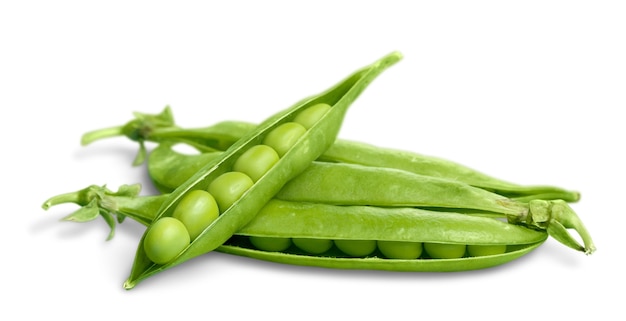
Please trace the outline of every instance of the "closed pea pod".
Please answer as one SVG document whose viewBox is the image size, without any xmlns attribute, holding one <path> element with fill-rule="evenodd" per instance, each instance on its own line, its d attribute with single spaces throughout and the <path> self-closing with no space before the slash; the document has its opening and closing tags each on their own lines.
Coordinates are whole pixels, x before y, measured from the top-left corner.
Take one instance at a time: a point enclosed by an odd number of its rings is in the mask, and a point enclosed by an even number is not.
<svg viewBox="0 0 626 321">
<path fill-rule="evenodd" d="M 360 142 L 339 139 L 317 160 L 321 161 L 347 163 L 376 167 L 384 167 L 404 170 L 418 174 L 455 180 L 494 192 L 507 197 L 528 201 L 534 199 L 560 199 L 570 202 L 577 202 L 581 195 L 577 192 L 554 186 L 543 185 L 531 186 L 517 184 L 493 177 L 458 163 L 449 160 L 408 151 L 386 148 Z M 144 150 L 143 141 L 182 143 L 190 145 L 204 152 L 213 152 L 227 148 L 240 138 L 255 129 L 258 125 L 240 121 L 225 121 L 203 128 L 184 129 L 174 125 L 170 110 L 168 106 L 161 114 L 153 115 L 138 113 L 138 117 L 124 126 L 103 129 L 87 133 L 83 137 L 83 145 L 98 139 L 114 136 L 123 135 L 140 142 L 140 151 Z M 317 114 L 324 110 L 326 104 L 318 104 L 313 106 L 302 115 L 301 124 L 306 127 L 309 122 L 306 115 Z M 133 130 L 124 130 L 126 127 Z M 175 187 L 179 184 L 170 185 Z"/>
<path fill-rule="evenodd" d="M 249 188 L 225 210 L 221 211 L 217 219 L 212 223 L 176 257 L 166 264 L 155 264 L 147 258 L 142 245 L 145 235 L 140 242 L 129 278 L 123 286 L 127 289 L 132 288 L 141 280 L 197 256 L 216 249 L 233 235 L 242 226 L 249 222 L 286 182 L 298 174 L 333 143 L 348 107 L 374 78 L 402 57 L 397 53 L 392 53 L 371 65 L 361 69 L 338 84 L 320 95 L 305 99 L 290 108 L 276 114 L 265 121 L 253 132 L 241 138 L 220 156 L 207 164 L 170 194 L 168 199 L 160 209 L 156 216 L 156 220 L 171 215 L 178 202 L 190 191 L 198 189 L 207 189 L 211 182 L 221 175 L 230 171 L 238 157 L 251 147 L 262 143 L 269 133 L 283 124 L 291 121 L 300 111 L 322 102 L 332 106 L 313 127 L 307 130 L 266 174 Z"/>
</svg>

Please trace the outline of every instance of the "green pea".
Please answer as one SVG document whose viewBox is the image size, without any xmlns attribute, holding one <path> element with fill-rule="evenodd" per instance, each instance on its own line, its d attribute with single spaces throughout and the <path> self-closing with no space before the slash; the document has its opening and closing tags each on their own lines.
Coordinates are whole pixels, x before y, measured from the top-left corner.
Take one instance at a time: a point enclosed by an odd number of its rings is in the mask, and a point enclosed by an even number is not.
<svg viewBox="0 0 626 321">
<path fill-rule="evenodd" d="M 466 251 L 466 245 L 462 244 L 455 244 L 433 243 L 424 243 L 424 249 L 432 258 L 443 259 L 447 259 L 460 258 L 464 256 Z"/>
<path fill-rule="evenodd" d="M 393 259 L 414 259 L 418 258 L 421 254 L 423 249 L 422 243 L 418 242 L 391 241 L 382 241 L 378 240 L 377 243 L 378 248 L 385 257 Z"/>
<path fill-rule="evenodd" d="M 263 251 L 276 252 L 280 252 L 286 250 L 291 244 L 291 238 L 273 237 L 262 237 L 250 236 L 250 242 L 258 249 Z"/>
<path fill-rule="evenodd" d="M 272 147 L 265 145 L 255 145 L 243 153 L 236 161 L 233 166 L 233 170 L 236 171 L 241 172 L 247 175 L 255 182 L 259 179 L 271 168 L 278 162 L 279 158 L 278 154 Z"/>
<path fill-rule="evenodd" d="M 507 249 L 507 245 L 467 245 L 467 251 L 469 256 L 483 256 L 496 255 L 505 253 Z"/>
<path fill-rule="evenodd" d="M 263 144 L 267 145 L 275 149 L 279 156 L 281 157 L 305 134 L 307 129 L 302 125 L 298 123 L 294 122 L 288 122 L 278 126 L 269 132 L 264 139 Z"/>
<path fill-rule="evenodd" d="M 321 254 L 329 250 L 333 245 L 333 241 L 329 239 L 322 239 L 300 238 L 293 238 L 293 243 L 300 249 L 308 253 L 313 254 Z"/>
<path fill-rule="evenodd" d="M 163 217 L 155 222 L 147 231 L 143 244 L 146 255 L 152 262 L 159 264 L 165 264 L 172 260 L 188 246 L 191 240 L 188 232 L 184 224 L 177 219 L 170 217 Z"/>
<path fill-rule="evenodd" d="M 372 253 L 376 248 L 376 240 L 335 240 L 335 245 L 344 253 L 350 256 L 357 257 L 363 257 L 368 255 Z"/>
<path fill-rule="evenodd" d="M 209 192 L 202 190 L 193 190 L 182 198 L 172 214 L 173 217 L 181 221 L 188 230 L 191 240 L 193 240 L 210 224 L 219 216 L 219 209 L 215 199 Z"/>
<path fill-rule="evenodd" d="M 319 103 L 312 106 L 302 111 L 294 118 L 294 122 L 296 122 L 302 125 L 307 129 L 311 128 L 314 124 L 326 114 L 331 107 L 331 106 L 325 103 Z"/>
<path fill-rule="evenodd" d="M 216 200 L 221 214 L 225 211 L 245 193 L 254 183 L 250 177 L 243 173 L 234 171 L 227 172 L 219 176 L 212 181 L 208 187 L 208 191 Z"/>
</svg>

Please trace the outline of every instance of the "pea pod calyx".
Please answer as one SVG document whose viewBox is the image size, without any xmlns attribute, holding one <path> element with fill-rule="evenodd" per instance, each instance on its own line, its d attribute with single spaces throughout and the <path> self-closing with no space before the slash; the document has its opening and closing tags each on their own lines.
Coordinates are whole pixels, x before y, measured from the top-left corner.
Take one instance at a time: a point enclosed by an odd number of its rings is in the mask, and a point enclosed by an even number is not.
<svg viewBox="0 0 626 321">
<path fill-rule="evenodd" d="M 546 230 L 548 234 L 561 243 L 573 249 L 583 252 L 588 255 L 592 254 L 596 249 L 595 245 L 590 234 L 580 218 L 572 208 L 564 200 L 531 200 L 529 203 L 529 210 L 527 214 L 523 216 L 509 216 L 509 221 L 516 224 L 524 224 L 531 227 Z M 569 233 L 568 229 L 572 229 L 576 231 L 583 241 L 582 245 Z"/>
<path fill-rule="evenodd" d="M 139 150 L 133 162 L 135 166 L 142 164 L 145 160 L 147 153 L 145 145 L 145 141 L 152 137 L 151 133 L 160 129 L 166 129 L 170 130 L 176 128 L 172 112 L 170 107 L 166 106 L 159 114 L 151 114 L 136 112 L 133 113 L 135 118 L 123 125 L 96 130 L 85 133 L 81 138 L 81 145 L 88 145 L 95 141 L 110 137 L 121 136 L 125 136 L 134 141 L 139 142 Z"/>
<path fill-rule="evenodd" d="M 100 216 L 104 219 L 110 229 L 107 240 L 113 239 L 115 232 L 116 223 L 122 223 L 127 216 L 145 225 L 152 222 L 153 217 L 149 217 L 143 214 L 143 211 L 156 211 L 166 196 L 162 195 L 139 197 L 139 193 L 141 189 L 141 184 L 133 184 L 129 185 L 121 185 L 116 192 L 107 188 L 106 185 L 92 185 L 77 191 L 61 194 L 51 197 L 42 204 L 42 208 L 46 210 L 56 205 L 68 203 L 73 203 L 79 205 L 79 209 L 64 217 L 62 220 L 76 222 L 86 222 L 91 221 Z"/>
</svg>

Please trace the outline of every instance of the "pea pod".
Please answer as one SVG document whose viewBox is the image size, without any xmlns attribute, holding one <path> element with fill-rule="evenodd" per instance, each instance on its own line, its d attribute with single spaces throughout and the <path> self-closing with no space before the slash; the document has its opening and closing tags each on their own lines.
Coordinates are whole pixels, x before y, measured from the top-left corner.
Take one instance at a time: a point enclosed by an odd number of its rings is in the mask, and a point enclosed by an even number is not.
<svg viewBox="0 0 626 321">
<path fill-rule="evenodd" d="M 500 244 L 513 245 L 531 244 L 545 240 L 546 233 L 516 225 L 510 224 L 496 219 L 450 212 L 446 213 L 416 208 L 399 207 L 391 208 L 372 206 L 339 206 L 326 204 L 273 200 L 265 205 L 259 216 L 238 231 L 237 235 L 328 239 L 339 240 L 372 240 L 490 245 Z"/>
<path fill-rule="evenodd" d="M 284 184 L 303 170 L 332 144 L 339 130 L 346 111 L 350 105 L 376 76 L 401 58 L 400 53 L 393 53 L 358 71 L 328 90 L 319 95 L 304 99 L 293 106 L 268 118 L 253 131 L 244 136 L 231 146 L 219 157 L 208 163 L 169 195 L 168 199 L 159 210 L 153 224 L 158 224 L 161 218 L 171 216 L 173 211 L 184 196 L 191 191 L 199 189 L 210 189 L 212 183 L 224 174 L 232 170 L 234 162 L 249 148 L 260 144 L 276 130 L 293 120 L 300 112 L 316 104 L 323 103 L 333 106 L 313 126 L 305 131 L 284 154 L 274 166 L 268 170 L 262 178 L 255 182 L 238 198 L 226 208 L 220 208 L 220 215 L 172 259 L 166 263 L 156 264 L 148 257 L 144 242 L 150 231 L 150 227 L 140 241 L 130 275 L 124 285 L 125 289 L 130 289 L 143 279 L 217 248 L 227 240 L 240 228 L 250 221 Z"/>
<path fill-rule="evenodd" d="M 392 260 L 377 258 L 354 258 L 319 256 L 315 256 L 278 252 L 272 252 L 262 251 L 240 246 L 232 245 L 225 245 L 221 247 L 220 252 L 278 263 L 339 269 L 358 269 L 415 272 L 453 272 L 483 269 L 500 265 L 515 260 L 539 247 L 544 242 L 539 242 L 534 244 L 519 247 L 502 254 L 496 255 L 473 257 L 466 257 L 454 259 L 426 259 L 422 260 L 410 259 L 396 259 Z"/>
<path fill-rule="evenodd" d="M 513 199 L 462 183 L 441 178 L 420 175 L 395 169 L 336 163 L 313 162 L 310 166 L 284 186 L 275 198 L 289 201 L 323 203 L 341 205 L 406 206 L 433 208 L 449 211 L 478 211 L 485 215 L 505 216 L 512 222 L 522 222 L 530 226 L 547 227 L 541 226 L 547 217 L 553 217 L 558 221 L 569 222 L 566 228 L 561 227 L 561 223 L 554 222 L 549 231 L 550 235 L 571 248 L 589 253 L 595 250 L 591 236 L 574 211 L 561 200 L 544 200 L 531 198 L 519 200 Z M 198 159 L 215 157 L 219 152 L 186 156 L 172 151 L 167 143 L 155 148 L 149 159 L 148 166 L 153 181 L 163 189 L 163 185 L 176 184 L 176 177 L 181 178 L 193 168 Z M 582 237 L 584 245 L 579 245 L 566 230 L 573 229 Z M 551 207 L 547 209 L 539 207 Z"/>
<path fill-rule="evenodd" d="M 272 200 L 256 218 L 238 232 L 239 237 L 235 237 L 221 247 L 220 251 L 227 253 L 280 263 L 343 269 L 358 269 L 427 272 L 441 272 L 462 271 L 486 268 L 500 265 L 520 257 L 536 248 L 546 240 L 546 233 L 488 218 L 454 213 L 447 213 L 411 208 L 388 208 L 365 206 L 340 206 Z M 271 237 L 290 237 L 355 241 L 370 240 L 417 243 L 473 245 L 506 245 L 509 249 L 501 254 L 470 257 L 466 256 L 453 259 L 420 258 L 414 259 L 391 259 L 383 257 L 379 251 L 365 257 L 350 257 L 335 248 L 323 254 L 315 255 L 307 254 L 294 247 L 284 251 L 276 252 L 257 250 L 242 236 Z"/>
<path fill-rule="evenodd" d="M 370 200 L 386 195 L 398 199 L 404 196 L 403 202 L 412 202 L 411 206 L 415 204 L 414 197 L 415 190 L 406 186 L 402 187 L 396 184 L 398 177 L 406 183 L 416 178 L 432 182 L 451 181 L 441 176 L 429 176 L 417 174 L 413 171 L 399 171 L 393 168 L 368 166 L 361 166 L 357 164 L 315 162 L 300 175 L 296 180 L 291 182 L 288 190 L 298 189 L 298 193 L 308 194 L 311 199 L 315 194 L 309 194 L 312 188 L 319 192 L 326 191 L 331 197 L 319 196 L 315 201 L 332 203 L 332 199 L 341 197 L 342 193 L 336 193 L 337 189 L 343 192 L 357 194 L 361 191 L 369 195 L 362 194 L 361 199 Z M 200 168 L 203 163 L 220 155 L 219 151 L 194 154 L 185 154 L 175 151 L 171 143 L 162 143 L 153 149 L 148 159 L 147 166 L 149 177 L 158 190 L 164 193 L 168 193 L 172 191 Z M 562 191 L 548 194 L 541 193 L 527 196 L 512 198 L 517 201 L 526 203 L 534 199 L 543 199 L 547 200 L 560 199 L 573 199 L 577 197 L 577 192 Z M 394 184 L 396 189 L 400 189 L 400 194 L 387 189 L 388 184 Z M 457 186 L 469 185 L 454 179 L 450 184 Z M 366 180 L 370 182 L 366 187 L 354 180 Z M 497 193 L 486 190 L 489 197 L 495 197 Z M 293 192 L 286 191 L 281 194 L 289 197 Z M 469 184 L 472 191 L 479 187 Z M 331 180 L 336 181 L 337 186 L 332 185 Z M 412 185 L 421 185 L 418 181 Z M 366 205 L 384 205 L 378 203 Z M 358 184 L 354 189 L 351 184 Z M 295 199 L 300 201 L 305 199 Z"/>
<path fill-rule="evenodd" d="M 550 234 L 562 243 L 574 249 L 590 253 L 595 250 L 591 236 L 574 211 L 561 200 L 544 200 L 531 198 L 519 200 L 509 198 L 453 180 L 420 175 L 396 169 L 336 163 L 313 162 L 308 168 L 289 182 L 276 194 L 275 198 L 288 201 L 321 203 L 341 205 L 407 206 L 431 208 L 464 212 L 477 211 L 487 215 L 507 217 L 511 222 L 519 222 L 544 229 L 547 227 L 541 225 L 549 218 L 568 223 L 566 228 L 561 228 L 561 223 L 555 222 L 549 230 Z M 167 143 L 157 147 L 150 156 L 148 163 L 150 175 L 154 182 L 163 189 L 163 185 L 173 184 L 195 168 L 195 164 L 199 159 L 215 157 L 219 152 L 186 156 L 173 152 Z M 573 229 L 582 237 L 584 245 L 579 245 L 566 230 Z"/>
<path fill-rule="evenodd" d="M 577 202 L 581 195 L 577 192 L 554 186 L 544 185 L 520 185 L 496 178 L 455 162 L 440 158 L 407 151 L 384 148 L 360 142 L 339 139 L 317 160 L 321 161 L 357 164 L 375 167 L 384 167 L 400 169 L 422 175 L 453 179 L 512 198 L 518 198 L 526 200 L 535 199 L 560 199 L 570 202 Z M 123 126 L 112 129 L 97 130 L 85 134 L 82 140 L 84 144 L 90 143 L 98 139 L 119 135 L 123 135 L 140 143 L 140 155 L 145 154 L 144 141 L 182 143 L 189 145 L 203 152 L 218 152 L 234 143 L 237 139 L 256 128 L 255 124 L 238 121 L 225 121 L 203 128 L 180 128 L 174 124 L 170 108 L 166 107 L 160 114 L 152 115 L 153 119 L 144 114 Z M 161 121 L 168 118 L 169 122 Z"/>
<path fill-rule="evenodd" d="M 385 208 L 366 206 L 340 206 L 272 200 L 266 204 L 250 222 L 239 230 L 237 234 L 216 250 L 221 252 L 281 263 L 347 269 L 369 269 L 399 271 L 459 271 L 491 267 L 508 262 L 530 252 L 545 241 L 547 233 L 489 218 L 411 208 Z M 279 252 L 270 252 L 254 249 L 246 239 L 252 236 L 270 238 L 287 238 L 298 237 L 318 239 L 349 240 L 379 240 L 405 242 L 431 242 L 445 244 L 490 245 L 505 244 L 508 248 L 506 253 L 454 259 L 387 259 L 376 255 L 368 257 L 347 257 L 333 249 L 320 255 L 305 254 L 294 248 Z M 95 203 L 101 212 L 132 218 L 145 225 L 149 225 L 156 212 L 149 210 L 160 206 L 167 199 L 167 195 L 151 196 L 133 196 L 123 192 L 113 192 L 103 187 L 91 186 L 83 190 L 54 197 L 44 203 L 44 209 L 65 202 L 73 202 L 83 206 Z"/>
<path fill-rule="evenodd" d="M 595 245 L 589 233 L 578 216 L 564 201 L 558 200 L 553 201 L 533 200 L 526 204 L 518 204 L 514 202 L 511 208 L 507 207 L 497 212 L 473 211 L 455 208 L 444 209 L 440 208 L 430 208 L 444 215 L 451 213 L 455 215 L 462 213 L 468 216 L 478 216 L 504 218 L 514 225 L 520 225 L 539 230 L 547 231 L 549 235 L 570 248 L 589 254 L 595 252 Z M 104 218 L 115 223 L 110 219 L 117 210 L 122 216 L 127 215 L 143 223 L 151 221 L 154 217 L 153 213 L 146 214 L 146 211 L 136 209 L 141 208 L 153 209 L 155 204 L 142 203 L 142 197 L 136 201 L 127 194 L 106 192 L 93 186 L 85 190 L 53 197 L 44 204 L 44 208 L 48 208 L 52 205 L 65 202 L 74 202 L 85 207 L 98 208 Z M 579 234 L 583 241 L 582 245 L 568 232 L 571 228 Z M 144 202 L 163 202 L 166 197 L 162 195 L 152 200 L 147 200 Z M 331 204 L 307 202 L 321 206 L 326 206 Z M 302 200 L 291 200 L 292 203 L 303 203 Z M 460 203 L 460 207 L 471 207 Z M 316 226 L 316 222 L 311 222 L 311 226 Z M 272 236 L 280 236 L 279 231 Z M 137 210 L 144 214 L 136 214 Z M 346 208 L 344 205 L 337 208 Z M 130 190 L 126 187 L 123 191 Z M 131 204 L 137 202 L 135 206 Z"/>
<path fill-rule="evenodd" d="M 417 207 L 477 210 L 515 217 L 525 216 L 529 209 L 527 203 L 508 198 L 495 193 L 453 180 L 416 174 L 391 168 L 382 168 L 341 163 L 313 162 L 309 167 L 289 182 L 276 194 L 275 198 L 288 201 L 322 203 L 340 205 L 407 206 Z M 186 155 L 173 151 L 168 144 L 162 144 L 153 150 L 148 160 L 148 169 L 152 180 L 162 191 L 166 192 L 179 183 L 196 170 L 198 164 L 204 159 L 211 159 L 218 156 L 220 152 Z"/>
</svg>

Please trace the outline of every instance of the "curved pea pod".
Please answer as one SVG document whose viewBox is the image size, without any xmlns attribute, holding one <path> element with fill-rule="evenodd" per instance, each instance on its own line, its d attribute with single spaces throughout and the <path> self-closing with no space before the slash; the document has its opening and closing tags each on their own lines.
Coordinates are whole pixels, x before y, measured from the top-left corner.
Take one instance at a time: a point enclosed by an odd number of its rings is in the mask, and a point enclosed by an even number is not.
<svg viewBox="0 0 626 321">
<path fill-rule="evenodd" d="M 289 150 L 281 156 L 277 163 L 271 168 L 228 208 L 220 210 L 220 215 L 174 258 L 163 264 L 155 264 L 148 257 L 144 249 L 143 243 L 147 233 L 141 238 L 129 277 L 124 284 L 125 289 L 130 289 L 143 279 L 184 262 L 192 258 L 216 249 L 252 219 L 257 213 L 280 189 L 288 181 L 301 172 L 333 143 L 339 130 L 345 114 L 350 105 L 370 83 L 375 78 L 384 70 L 401 59 L 400 53 L 392 53 L 353 74 L 323 93 L 303 100 L 291 107 L 270 117 L 258 126 L 256 130 L 244 136 L 217 158 L 207 164 L 170 194 L 168 199 L 156 214 L 155 223 L 161 218 L 171 216 L 176 206 L 188 192 L 198 189 L 207 189 L 212 181 L 222 174 L 231 171 L 235 162 L 248 148 L 261 144 L 265 138 L 281 125 L 291 121 L 302 111 L 321 102 L 332 106 L 312 127 L 308 128 Z"/>
<path fill-rule="evenodd" d="M 516 184 L 492 177 L 454 162 L 439 158 L 419 154 L 412 152 L 388 149 L 363 143 L 338 139 L 327 151 L 318 158 L 319 162 L 361 165 L 376 168 L 387 168 L 403 170 L 414 174 L 452 180 L 524 202 L 536 199 L 543 199 L 547 200 L 560 199 L 570 202 L 579 201 L 580 193 L 549 185 L 537 186 L 529 186 Z M 148 160 L 148 170 L 152 180 L 161 192 L 170 192 L 179 185 L 199 168 L 203 161 L 219 156 L 219 151 L 213 150 L 191 155 L 177 153 L 170 148 L 177 143 L 188 144 L 188 142 L 174 138 L 167 142 L 163 141 L 152 152 Z M 200 133 L 204 132 L 209 136 L 209 132 L 216 131 L 234 133 L 239 136 L 246 128 L 246 123 L 242 123 L 230 121 L 216 124 L 214 128 L 210 127 L 202 130 L 179 130 L 177 135 L 183 136 L 188 135 L 192 132 L 201 137 L 203 142 L 209 141 L 210 137 L 204 137 Z"/>
<path fill-rule="evenodd" d="M 341 206 L 315 203 L 275 200 L 270 200 L 253 220 L 238 230 L 237 235 L 309 238 L 367 240 L 423 242 L 487 245 L 505 244 L 510 245 L 530 244 L 545 240 L 547 236 L 544 232 L 505 222 L 497 219 L 451 212 L 442 212 L 416 208 L 402 207 L 393 208 L 373 206 Z"/>
<path fill-rule="evenodd" d="M 304 255 L 295 253 L 271 252 L 233 245 L 224 245 L 220 248 L 220 252 L 278 263 L 306 266 L 312 266 L 337 269 L 380 270 L 404 272 L 454 272 L 484 269 L 504 264 L 519 258 L 539 247 L 544 241 L 519 247 L 502 254 L 474 257 L 467 257 L 452 259 L 388 259 L 372 257 L 362 258 L 354 258 Z"/>
<path fill-rule="evenodd" d="M 366 205 L 390 207 L 406 206 L 437 209 L 445 211 L 480 212 L 485 215 L 505 215 L 510 222 L 547 230 L 550 235 L 560 242 L 574 249 L 590 254 L 595 251 L 595 246 L 590 234 L 575 211 L 564 200 L 540 200 L 534 199 L 527 202 L 519 201 L 456 181 L 410 173 L 401 170 L 344 164 L 332 164 L 320 162 L 311 165 L 308 169 L 285 185 L 275 197 L 282 200 L 343 205 Z M 567 230 L 574 229 L 582 239 L 583 245 L 579 244 Z"/>
<path fill-rule="evenodd" d="M 216 249 L 220 252 L 280 263 L 346 269 L 366 269 L 400 271 L 460 271 L 486 268 L 506 263 L 532 251 L 545 241 L 547 234 L 543 231 L 534 230 L 489 218 L 409 208 L 385 208 L 366 206 L 340 206 L 270 200 L 249 223 L 239 230 L 235 236 Z M 509 250 L 502 254 L 454 259 L 387 259 L 373 256 L 358 258 L 349 258 L 332 251 L 319 255 L 306 255 L 292 249 L 281 252 L 270 252 L 253 249 L 245 239 L 250 236 L 271 237 L 357 240 L 370 239 L 409 242 L 432 242 L 452 244 L 496 245 L 505 244 Z M 138 196 L 139 185 L 122 186 L 116 193 L 103 186 L 93 185 L 81 190 L 52 197 L 43 203 L 44 210 L 61 203 L 76 203 L 82 207 L 70 216 L 87 209 L 94 209 L 105 219 L 115 217 L 128 217 L 148 227 L 154 219 L 155 210 L 167 201 L 169 195 Z"/>
<path fill-rule="evenodd" d="M 275 197 L 282 200 L 304 202 L 322 203 L 338 205 L 366 205 L 390 207 L 417 207 L 478 210 L 495 213 L 518 216 L 528 212 L 528 205 L 488 191 L 457 181 L 429 176 L 420 175 L 400 170 L 389 168 L 380 168 L 350 164 L 315 162 L 299 175 L 286 184 Z"/>
<path fill-rule="evenodd" d="M 348 163 L 376 167 L 386 167 L 399 169 L 422 175 L 456 180 L 470 185 L 491 191 L 510 198 L 521 197 L 532 199 L 540 198 L 547 199 L 562 199 L 572 203 L 580 200 L 580 193 L 549 185 L 520 185 L 496 178 L 458 163 L 445 159 L 403 150 L 386 148 L 365 143 L 352 141 L 339 140 L 321 156 L 319 160 L 324 161 Z"/>
<path fill-rule="evenodd" d="M 294 264 L 346 268 L 387 269 L 413 271 L 452 271 L 487 267 L 505 263 L 529 252 L 539 246 L 548 234 L 571 248 L 588 253 L 595 248 L 588 235 L 582 232 L 585 245 L 580 245 L 564 230 L 570 228 L 581 230 L 582 223 L 564 202 L 533 201 L 534 214 L 513 220 L 512 224 L 490 218 L 456 213 L 434 211 L 411 208 L 383 208 L 367 206 L 342 206 L 273 200 L 266 204 L 252 220 L 238 231 L 238 236 L 321 238 L 334 239 L 373 239 L 393 241 L 417 241 L 490 245 L 507 244 L 508 251 L 502 254 L 460 259 L 432 260 L 426 262 L 381 260 L 373 258 L 336 258 L 325 256 L 316 257 L 295 252 L 270 253 L 251 248 L 249 243 L 237 241 L 237 237 L 230 239 L 228 243 L 218 247 L 217 251 L 271 261 Z M 168 200 L 169 195 L 138 196 L 138 185 L 122 186 L 117 193 L 102 187 L 93 185 L 85 189 L 52 197 L 43 204 L 44 209 L 63 203 L 76 203 L 82 207 L 68 217 L 85 217 L 79 212 L 95 210 L 108 222 L 115 224 L 114 216 L 121 218 L 128 217 L 148 226 L 155 218 L 157 209 Z M 87 219 L 69 221 L 85 221 L 97 218 L 97 214 Z"/>
<path fill-rule="evenodd" d="M 276 194 L 275 198 L 288 201 L 322 203 L 340 205 L 407 206 L 420 207 L 482 210 L 500 214 L 521 215 L 528 211 L 528 206 L 524 203 L 507 198 L 498 194 L 456 181 L 442 178 L 421 175 L 391 168 L 365 166 L 353 164 L 319 162 L 315 161 L 300 174 L 292 179 Z M 153 150 L 148 161 L 148 168 L 151 179 L 161 191 L 166 192 L 181 184 L 187 175 L 191 175 L 202 162 L 219 157 L 219 152 L 205 153 L 194 155 L 183 155 L 172 150 L 170 144 L 162 144 Z"/>
<path fill-rule="evenodd" d="M 220 248 L 221 252 L 281 263 L 344 269 L 363 269 L 401 271 L 419 271 L 438 272 L 461 271 L 486 268 L 506 263 L 534 250 L 547 239 L 547 233 L 485 217 L 471 216 L 458 213 L 447 213 L 411 208 L 386 208 L 366 206 L 340 206 L 273 200 L 247 225 L 238 231 L 237 235 L 263 237 L 290 237 L 339 240 L 376 240 L 410 242 L 473 245 L 506 245 L 510 250 L 501 254 L 451 259 L 433 259 L 429 258 L 407 259 L 387 259 L 376 255 L 365 257 L 346 257 L 331 251 L 323 255 L 307 255 L 295 250 L 280 252 L 270 252 L 258 250 L 235 238 Z"/>
<path fill-rule="evenodd" d="M 369 205 L 390 207 L 407 206 L 428 208 L 446 211 L 477 212 L 484 215 L 507 217 L 511 222 L 548 230 L 553 237 L 571 248 L 589 253 L 595 250 L 591 236 L 578 216 L 563 200 L 543 200 L 531 199 L 527 201 L 513 199 L 457 181 L 441 178 L 421 175 L 391 168 L 380 168 L 352 164 L 313 162 L 308 168 L 289 182 L 275 195 L 276 199 L 291 201 L 341 205 Z M 217 156 L 217 153 L 186 156 L 172 151 L 168 145 L 161 145 L 155 149 L 149 161 L 150 175 L 156 183 L 163 182 L 161 186 L 176 183 L 176 179 L 172 180 L 173 166 L 168 164 L 178 164 L 178 173 L 182 176 L 195 167 L 194 163 L 202 159 L 210 159 Z M 583 239 L 584 245 L 579 245 L 566 230 L 575 229 Z"/>
</svg>

